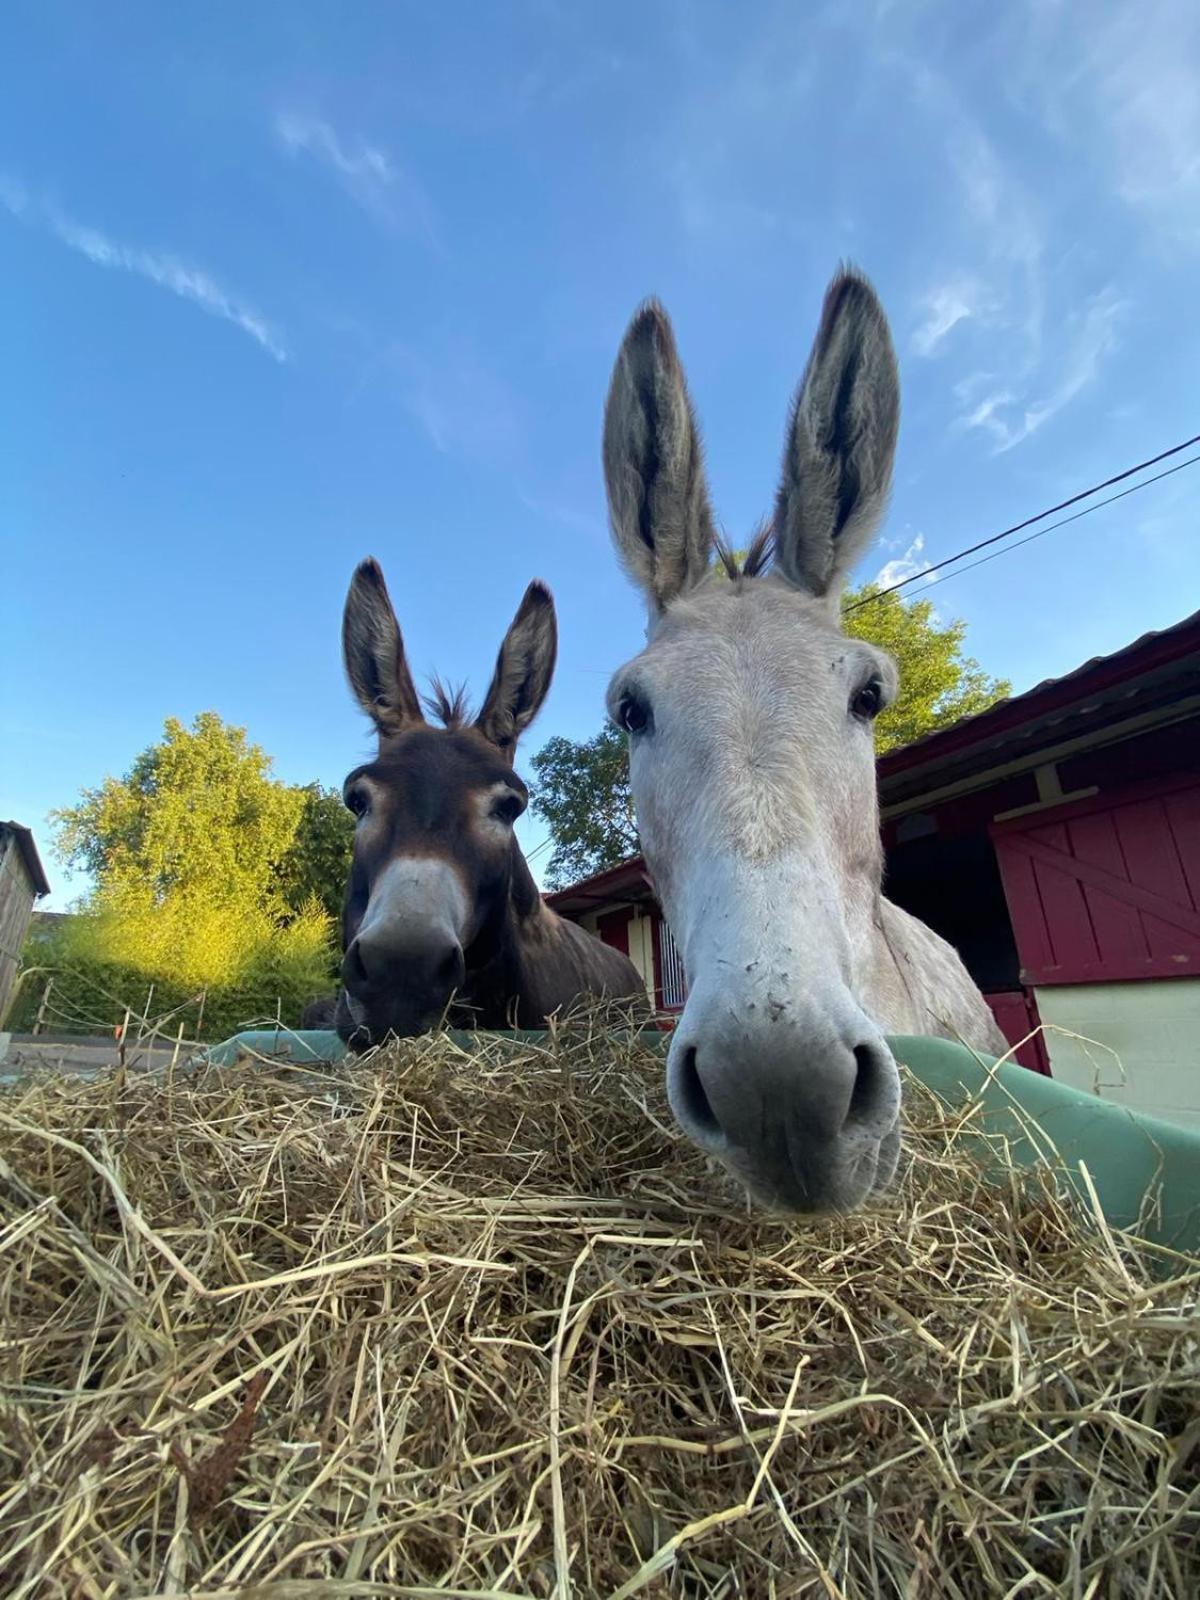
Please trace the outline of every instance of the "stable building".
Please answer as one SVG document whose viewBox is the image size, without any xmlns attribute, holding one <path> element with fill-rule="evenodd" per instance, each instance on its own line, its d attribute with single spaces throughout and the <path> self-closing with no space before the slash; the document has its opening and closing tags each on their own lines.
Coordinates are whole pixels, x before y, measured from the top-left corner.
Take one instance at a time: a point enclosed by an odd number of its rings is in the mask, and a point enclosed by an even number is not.
<svg viewBox="0 0 1200 1600">
<path fill-rule="evenodd" d="M 16 821 L 0 822 L 0 1025 L 2 1025 L 14 991 L 23 948 L 36 901 L 51 892 L 31 831 Z"/>
</svg>

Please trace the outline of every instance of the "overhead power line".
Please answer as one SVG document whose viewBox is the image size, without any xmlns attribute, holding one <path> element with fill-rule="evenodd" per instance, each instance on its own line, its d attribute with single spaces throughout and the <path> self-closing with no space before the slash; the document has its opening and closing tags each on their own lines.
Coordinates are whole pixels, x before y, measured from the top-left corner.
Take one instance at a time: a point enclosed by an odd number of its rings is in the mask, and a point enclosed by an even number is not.
<svg viewBox="0 0 1200 1600">
<path fill-rule="evenodd" d="M 845 608 L 846 614 L 931 575 L 1050 517 L 1200 443 L 1200 433 L 1141 462 L 966 548 L 900 580 L 896 583 L 862 598 Z M 1191 465 L 1200 460 L 1198 456 L 1143 481 L 1041 531 L 1037 534 L 1006 548 L 1014 549 L 1055 528 L 1062 526 Z M 971 566 L 983 565 L 982 561 Z"/>
<path fill-rule="evenodd" d="M 1180 463 L 1113 495 L 1084 508 L 1070 516 L 1041 528 L 1021 539 L 948 574 L 944 582 L 996 559 L 1055 530 L 1132 494 L 1152 484 L 1199 463 L 1200 453 Z M 938 587 L 938 579 L 933 580 L 915 591 L 916 596 Z M 927 576 L 927 571 L 914 575 L 921 577 Z"/>
</svg>

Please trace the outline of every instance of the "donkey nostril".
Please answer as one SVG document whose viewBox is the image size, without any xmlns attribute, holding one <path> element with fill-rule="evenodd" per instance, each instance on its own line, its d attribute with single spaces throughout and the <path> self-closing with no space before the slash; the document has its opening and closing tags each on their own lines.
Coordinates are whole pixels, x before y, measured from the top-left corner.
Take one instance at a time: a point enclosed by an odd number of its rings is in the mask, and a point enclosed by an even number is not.
<svg viewBox="0 0 1200 1600">
<path fill-rule="evenodd" d="M 344 969 L 344 978 L 348 985 L 366 986 L 370 980 L 362 954 L 359 940 L 355 939 L 346 953 Z"/>
<path fill-rule="evenodd" d="M 676 1081 L 676 1091 L 680 1110 L 698 1134 L 714 1141 L 724 1139 L 724 1131 L 713 1109 L 699 1072 L 695 1047 L 687 1047 L 681 1060 Z"/>
<path fill-rule="evenodd" d="M 845 1121 L 846 1126 L 860 1125 L 873 1120 L 879 1108 L 879 1103 L 885 1088 L 884 1077 L 885 1067 L 875 1046 L 860 1044 L 853 1051 L 856 1068 L 856 1074 Z"/>
<path fill-rule="evenodd" d="M 448 988 L 455 988 L 460 985 L 464 971 L 464 962 L 463 953 L 459 944 L 449 946 L 435 969 L 436 979 Z"/>
</svg>

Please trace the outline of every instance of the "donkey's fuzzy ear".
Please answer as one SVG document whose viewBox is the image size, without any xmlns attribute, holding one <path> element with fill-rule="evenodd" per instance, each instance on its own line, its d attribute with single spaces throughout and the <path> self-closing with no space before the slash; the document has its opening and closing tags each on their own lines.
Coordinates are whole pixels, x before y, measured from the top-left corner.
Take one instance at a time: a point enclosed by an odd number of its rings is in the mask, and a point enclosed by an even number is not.
<svg viewBox="0 0 1200 1600">
<path fill-rule="evenodd" d="M 554 603 L 549 589 L 537 579 L 529 585 L 499 651 L 495 672 L 475 725 L 511 762 L 518 740 L 540 710 L 551 685 L 557 654 L 557 629 Z"/>
<path fill-rule="evenodd" d="M 703 578 L 709 567 L 714 534 L 698 431 L 669 319 L 657 301 L 647 301 L 631 321 L 614 366 L 604 419 L 603 458 L 612 534 L 621 559 L 656 611 Z"/>
<path fill-rule="evenodd" d="M 382 737 L 392 736 L 424 721 L 404 650 L 403 641 L 381 568 L 373 558 L 363 561 L 355 571 L 344 608 L 342 636 L 344 664 L 354 694 Z"/>
<path fill-rule="evenodd" d="M 900 402 L 897 364 L 886 317 L 871 284 L 853 268 L 843 268 L 828 287 L 813 351 L 792 408 L 775 517 L 776 565 L 790 582 L 814 595 L 835 598 L 853 565 L 869 546 L 886 505 L 898 432 Z"/>
</svg>

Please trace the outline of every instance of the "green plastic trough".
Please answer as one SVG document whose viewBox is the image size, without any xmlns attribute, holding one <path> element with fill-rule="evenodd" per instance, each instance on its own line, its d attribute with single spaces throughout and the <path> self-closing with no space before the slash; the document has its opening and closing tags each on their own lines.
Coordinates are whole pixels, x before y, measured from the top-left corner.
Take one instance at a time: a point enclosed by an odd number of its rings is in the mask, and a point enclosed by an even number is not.
<svg viewBox="0 0 1200 1600">
<path fill-rule="evenodd" d="M 897 1059 L 944 1102 L 953 1107 L 975 1099 L 980 1104 L 974 1148 L 980 1160 L 992 1170 L 1046 1164 L 1073 1187 L 1091 1212 L 1098 1207 L 1110 1229 L 1133 1231 L 1146 1241 L 1189 1255 L 1200 1255 L 1200 1133 L 1141 1115 L 1013 1064 L 978 1056 L 959 1044 L 941 1039 L 899 1036 L 889 1040 Z M 210 1063 L 229 1066 L 245 1055 L 284 1060 L 298 1066 L 326 1066 L 345 1058 L 346 1048 L 334 1032 L 275 1030 L 244 1032 L 207 1051 Z M 665 1053 L 670 1036 L 650 1029 L 646 1042 Z M 515 1040 L 541 1041 L 548 1037 L 543 1031 L 503 1034 Z M 468 1048 L 473 1035 L 461 1031 L 451 1036 Z"/>
</svg>

